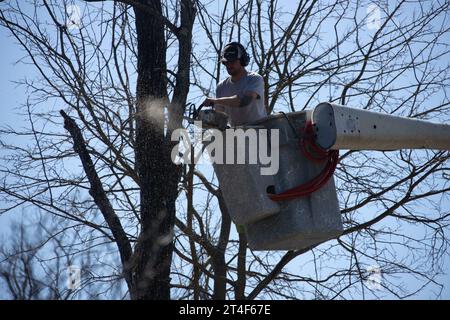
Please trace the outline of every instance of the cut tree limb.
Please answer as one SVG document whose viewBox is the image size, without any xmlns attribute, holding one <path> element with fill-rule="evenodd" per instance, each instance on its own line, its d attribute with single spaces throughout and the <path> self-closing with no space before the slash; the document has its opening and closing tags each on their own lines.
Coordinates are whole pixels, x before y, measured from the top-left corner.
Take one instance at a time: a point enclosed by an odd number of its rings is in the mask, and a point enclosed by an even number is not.
<svg viewBox="0 0 450 320">
<path fill-rule="evenodd" d="M 104 190 L 100 179 L 95 169 L 94 164 L 86 147 L 86 143 L 78 126 L 75 121 L 62 110 L 60 110 L 60 113 L 64 119 L 64 127 L 70 134 L 73 140 L 74 146 L 74 150 L 79 156 L 86 174 L 90 183 L 90 188 L 89 192 L 101 212 L 113 235 L 115 241 L 118 247 L 123 266 L 127 266 L 132 254 L 132 248 L 129 240 L 122 226 L 120 221 L 113 208 Z M 124 268 L 124 274 L 126 281 L 131 283 L 131 276 L 127 270 L 129 268 Z"/>
</svg>

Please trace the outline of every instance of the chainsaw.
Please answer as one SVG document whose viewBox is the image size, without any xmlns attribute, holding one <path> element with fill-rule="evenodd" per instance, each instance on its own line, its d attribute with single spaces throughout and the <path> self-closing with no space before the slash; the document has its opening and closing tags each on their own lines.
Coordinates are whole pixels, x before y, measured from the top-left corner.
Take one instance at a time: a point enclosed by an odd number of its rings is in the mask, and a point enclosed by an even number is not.
<svg viewBox="0 0 450 320">
<path fill-rule="evenodd" d="M 228 116 L 226 113 L 212 109 L 202 110 L 205 105 L 200 105 L 197 109 L 194 103 L 189 103 L 186 108 L 188 111 L 188 116 L 183 116 L 183 119 L 187 120 L 191 124 L 196 124 L 196 122 L 201 122 L 202 128 L 207 129 L 217 129 L 222 131 L 228 128 Z"/>
</svg>

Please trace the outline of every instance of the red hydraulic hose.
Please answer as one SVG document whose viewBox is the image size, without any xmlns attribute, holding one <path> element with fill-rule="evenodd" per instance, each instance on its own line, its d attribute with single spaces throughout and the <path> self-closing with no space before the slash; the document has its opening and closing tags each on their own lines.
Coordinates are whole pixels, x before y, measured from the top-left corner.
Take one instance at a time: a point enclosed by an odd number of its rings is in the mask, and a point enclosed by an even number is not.
<svg viewBox="0 0 450 320">
<path fill-rule="evenodd" d="M 300 148 L 307 159 L 313 162 L 320 163 L 325 161 L 327 162 L 324 168 L 319 175 L 306 183 L 302 184 L 278 194 L 268 194 L 269 198 L 274 201 L 278 201 L 291 200 L 300 197 L 308 196 L 319 189 L 326 184 L 333 174 L 337 165 L 339 157 L 339 152 L 336 150 L 331 150 L 327 151 L 316 145 L 314 138 L 314 131 L 311 121 L 307 121 L 305 127 L 302 131 L 300 136 L 299 143 Z"/>
</svg>

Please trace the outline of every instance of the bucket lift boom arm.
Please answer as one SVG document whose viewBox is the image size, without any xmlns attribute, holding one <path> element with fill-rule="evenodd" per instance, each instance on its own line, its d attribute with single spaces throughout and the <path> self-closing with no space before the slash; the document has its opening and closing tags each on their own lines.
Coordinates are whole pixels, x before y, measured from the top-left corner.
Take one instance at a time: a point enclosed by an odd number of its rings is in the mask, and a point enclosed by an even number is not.
<svg viewBox="0 0 450 320">
<path fill-rule="evenodd" d="M 341 149 L 360 150 L 385 150 L 408 149 L 431 149 L 450 150 L 450 125 L 446 124 L 439 124 L 421 120 L 401 117 L 358 109 L 351 108 L 329 103 L 321 103 L 313 109 L 310 114 L 316 136 L 316 144 L 326 150 L 337 150 Z"/>
</svg>

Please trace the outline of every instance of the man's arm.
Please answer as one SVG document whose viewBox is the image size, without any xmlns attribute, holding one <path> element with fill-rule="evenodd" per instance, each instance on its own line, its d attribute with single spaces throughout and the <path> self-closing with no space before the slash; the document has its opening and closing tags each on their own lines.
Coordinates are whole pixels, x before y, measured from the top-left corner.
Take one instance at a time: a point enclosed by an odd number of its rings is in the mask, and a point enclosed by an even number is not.
<svg viewBox="0 0 450 320">
<path fill-rule="evenodd" d="M 207 106 L 212 106 L 216 104 L 219 104 L 225 106 L 236 108 L 240 108 L 245 107 L 251 104 L 254 100 L 259 98 L 259 95 L 255 92 L 246 92 L 245 94 L 240 97 L 237 95 L 232 96 L 228 97 L 212 98 L 206 98 L 202 105 Z"/>
</svg>

